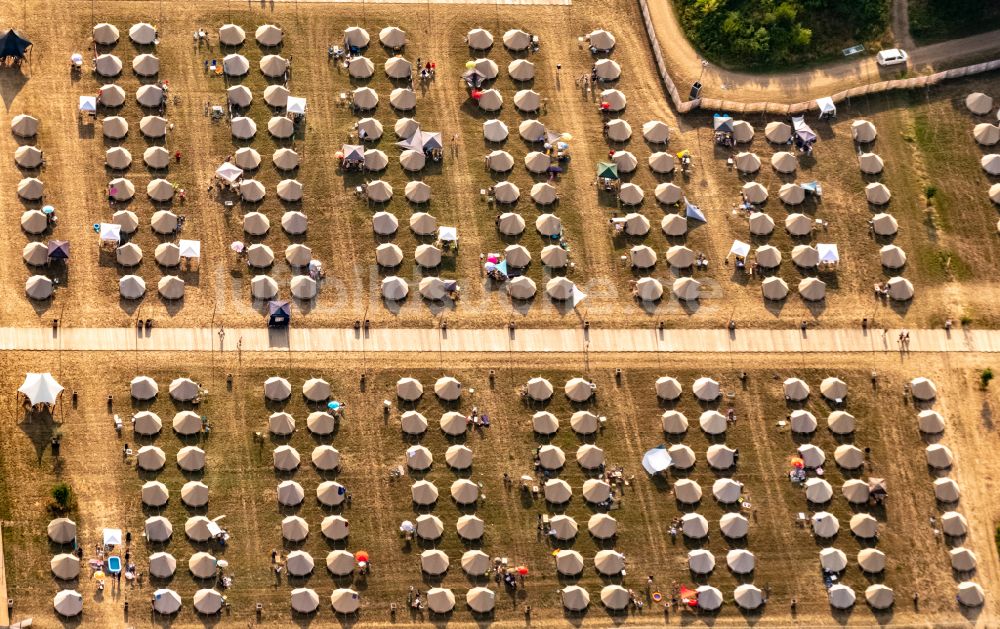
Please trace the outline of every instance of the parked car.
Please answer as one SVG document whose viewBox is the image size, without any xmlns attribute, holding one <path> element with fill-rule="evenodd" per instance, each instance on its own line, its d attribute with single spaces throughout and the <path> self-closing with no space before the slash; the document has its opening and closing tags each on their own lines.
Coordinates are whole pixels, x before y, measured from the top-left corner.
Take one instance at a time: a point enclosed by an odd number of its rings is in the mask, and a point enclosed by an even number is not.
<svg viewBox="0 0 1000 629">
<path fill-rule="evenodd" d="M 893 48 L 879 51 L 876 56 L 876 62 L 881 66 L 889 66 L 902 64 L 906 64 L 908 60 L 908 55 L 904 50 Z"/>
</svg>

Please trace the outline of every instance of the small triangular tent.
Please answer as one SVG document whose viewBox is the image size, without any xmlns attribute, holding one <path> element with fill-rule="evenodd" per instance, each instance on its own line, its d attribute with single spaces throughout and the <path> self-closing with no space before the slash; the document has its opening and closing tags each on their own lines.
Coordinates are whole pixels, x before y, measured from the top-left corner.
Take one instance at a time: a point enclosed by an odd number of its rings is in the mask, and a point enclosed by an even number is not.
<svg viewBox="0 0 1000 629">
<path fill-rule="evenodd" d="M 7 29 L 0 37 L 0 58 L 8 58 L 23 59 L 26 53 L 32 45 L 32 42 L 25 38 L 14 29 Z"/>
</svg>

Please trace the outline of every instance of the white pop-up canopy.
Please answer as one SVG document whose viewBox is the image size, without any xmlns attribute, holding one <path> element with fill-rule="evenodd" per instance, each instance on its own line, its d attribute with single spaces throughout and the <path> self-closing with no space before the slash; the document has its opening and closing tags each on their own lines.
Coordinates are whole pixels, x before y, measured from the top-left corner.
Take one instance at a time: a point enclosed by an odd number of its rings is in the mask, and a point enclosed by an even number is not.
<svg viewBox="0 0 1000 629">
<path fill-rule="evenodd" d="M 26 396 L 32 405 L 41 404 L 54 404 L 59 395 L 64 389 L 52 376 L 49 372 L 43 373 L 27 373 L 25 380 L 18 391 Z"/>
<path fill-rule="evenodd" d="M 733 244 L 729 253 L 746 258 L 750 252 L 750 245 L 747 243 L 738 240 L 734 240 Z"/>
<path fill-rule="evenodd" d="M 200 241 L 194 240 L 189 240 L 181 239 L 179 242 L 180 256 L 183 258 L 199 258 L 201 248 Z"/>
<path fill-rule="evenodd" d="M 827 263 L 837 263 L 840 259 L 837 245 L 833 244 L 817 243 L 816 248 L 819 255 L 819 261 Z"/>
<path fill-rule="evenodd" d="M 94 96 L 79 96 L 79 110 L 82 112 L 96 112 L 97 104 L 97 98 Z"/>
<path fill-rule="evenodd" d="M 286 111 L 293 114 L 306 114 L 307 103 L 306 99 L 301 97 L 290 96 L 287 98 Z"/>
<path fill-rule="evenodd" d="M 107 241 L 120 242 L 121 238 L 121 225 L 117 224 L 112 224 L 102 223 L 99 227 L 100 240 Z"/>
<path fill-rule="evenodd" d="M 438 232 L 438 237 L 442 242 L 449 241 L 453 242 L 458 240 L 457 227 L 452 227 L 440 226 Z"/>
<path fill-rule="evenodd" d="M 232 183 L 244 174 L 243 170 L 237 166 L 229 162 L 224 162 L 216 171 L 216 176 L 228 183 Z"/>
<path fill-rule="evenodd" d="M 105 546 L 114 546 L 122 544 L 122 533 L 121 529 L 104 528 L 103 531 L 103 542 Z"/>
<path fill-rule="evenodd" d="M 815 100 L 821 116 L 828 115 L 836 115 L 836 106 L 834 103 L 832 98 L 828 97 L 822 97 Z"/>
</svg>

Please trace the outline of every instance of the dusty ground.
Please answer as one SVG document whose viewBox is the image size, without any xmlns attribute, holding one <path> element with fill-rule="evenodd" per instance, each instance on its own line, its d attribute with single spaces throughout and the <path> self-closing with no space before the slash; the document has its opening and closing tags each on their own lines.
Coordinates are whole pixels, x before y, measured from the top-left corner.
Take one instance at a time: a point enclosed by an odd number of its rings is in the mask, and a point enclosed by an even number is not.
<svg viewBox="0 0 1000 629">
<path fill-rule="evenodd" d="M 526 326 L 573 325 L 586 318 L 596 325 L 641 324 L 662 320 L 673 326 L 716 326 L 735 316 L 743 325 L 784 326 L 815 318 L 828 325 L 854 325 L 864 316 L 915 327 L 965 315 L 982 324 L 997 321 L 992 284 L 996 274 L 995 212 L 985 194 L 989 184 L 976 162 L 981 152 L 969 136 L 973 122 L 960 101 L 972 89 L 999 93 L 996 75 L 944 85 L 915 96 L 876 96 L 843 106 L 837 123 L 815 125 L 821 137 L 814 162 L 803 160 L 797 180 L 821 180 L 827 195 L 815 214 L 831 222 L 830 232 L 815 239 L 839 244 L 844 261 L 838 273 L 823 275 L 831 290 L 825 303 L 808 309 L 794 294 L 782 307 L 766 306 L 755 283 L 733 277 L 722 261 L 734 238 L 747 239 L 746 223 L 729 213 L 743 181 L 725 167 L 725 154 L 713 150 L 707 114 L 678 119 L 666 106 L 640 29 L 614 28 L 619 42 L 613 55 L 626 69 L 618 86 L 630 99 L 624 116 L 636 134 L 627 147 L 641 163 L 632 179 L 647 191 L 643 212 L 654 226 L 645 239 L 614 240 L 605 225 L 612 212 L 592 189 L 594 164 L 608 154 L 593 100 L 574 87 L 573 80 L 591 66 L 591 55 L 577 47 L 575 37 L 600 25 L 637 23 L 637 9 L 629 3 L 600 7 L 601 20 L 595 20 L 587 5 L 471 11 L 451 6 L 366 6 L 361 15 L 346 7 L 318 4 L 231 5 L 225 8 L 161 8 L 147 3 L 116 2 L 98 6 L 93 18 L 118 24 L 124 37 L 112 50 L 128 64 L 137 51 L 124 35 L 129 25 L 143 18 L 156 23 L 162 35 L 160 76 L 180 100 L 167 106 L 167 116 L 176 126 L 164 144 L 184 156 L 165 176 L 188 190 L 187 203 L 174 209 L 188 217 L 183 236 L 203 241 L 200 268 L 181 273 L 189 285 L 183 302 L 168 305 L 151 292 L 141 302 L 119 302 L 115 281 L 126 272 L 100 251 L 90 225 L 111 216 L 103 193 L 112 173 L 102 172 L 107 142 L 75 113 L 78 95 L 95 93 L 103 81 L 88 73 L 72 81 L 65 66 L 71 52 L 88 50 L 91 6 L 80 3 L 74 20 L 55 19 L 45 3 L 8 7 L 36 44 L 29 68 L 0 71 L 0 88 L 8 117 L 27 111 L 43 120 L 37 144 L 46 151 L 46 202 L 56 205 L 61 221 L 51 237 L 71 240 L 74 255 L 53 301 L 31 305 L 19 287 L 32 272 L 19 257 L 27 238 L 16 222 L 24 205 L 15 201 L 13 186 L 25 174 L 10 165 L 1 174 L 12 200 L 0 212 L 0 220 L 13 239 L 0 258 L 2 280 L 17 288 L 0 308 L 5 322 L 32 324 L 58 316 L 67 325 L 127 325 L 137 316 L 156 319 L 159 325 L 257 324 L 261 315 L 249 298 L 250 272 L 233 258 L 228 243 L 243 237 L 240 205 L 229 211 L 206 192 L 216 166 L 235 149 L 226 122 L 212 123 L 204 113 L 206 103 L 224 104 L 225 80 L 204 75 L 203 61 L 225 55 L 217 46 L 196 50 L 189 33 L 200 25 L 212 32 L 229 19 L 252 31 L 260 23 L 277 22 L 288 32 L 281 53 L 294 60 L 290 90 L 309 99 L 309 127 L 292 143 L 304 158 L 296 177 L 304 183 L 310 230 L 303 240 L 330 271 L 316 302 L 294 306 L 299 326 L 342 326 L 367 317 L 377 325 L 420 325 L 440 316 L 459 326 L 502 325 L 514 317 Z M 571 278 L 591 297 L 575 312 L 541 295 L 516 307 L 480 276 L 479 254 L 505 247 L 478 192 L 494 179 L 483 168 L 482 114 L 470 106 L 458 79 L 469 56 L 461 35 L 474 26 L 486 26 L 498 36 L 508 28 L 522 26 L 541 36 L 534 87 L 548 100 L 541 119 L 548 127 L 572 133 L 574 161 L 558 183 L 562 201 L 557 205 L 576 266 Z M 439 77 L 419 94 L 415 116 L 428 130 L 441 130 L 447 142 L 458 132 L 458 153 L 418 175 L 433 187 L 430 209 L 443 224 L 460 227 L 461 252 L 441 266 L 440 275 L 458 279 L 464 294 L 459 305 L 433 305 L 413 297 L 419 273 L 411 266 L 416 239 L 405 227 L 410 210 L 401 192 L 407 177 L 399 167 L 390 127 L 398 115 L 386 103 L 391 84 L 380 70 L 387 53 L 375 45 L 367 53 L 377 66 L 371 84 L 384 100 L 375 114 L 389 131 L 378 144 L 391 158 L 385 177 L 397 193 L 388 207 L 404 226 L 393 239 L 407 256 L 397 273 L 415 282 L 409 301 L 389 310 L 377 295 L 381 270 L 375 266 L 369 208 L 350 193 L 358 178 L 342 176 L 331 155 L 347 138 L 355 118 L 335 103 L 337 93 L 352 89 L 350 79 L 327 61 L 326 46 L 356 22 L 375 34 L 384 24 L 399 24 L 410 32 L 406 56 L 436 60 Z M 657 227 L 664 213 L 652 197 L 657 180 L 644 165 L 651 150 L 639 136 L 643 121 L 662 118 L 675 130 L 666 150 L 691 149 L 696 162 L 691 178 L 676 177 L 690 199 L 707 211 L 710 223 L 692 228 L 684 243 L 711 259 L 710 271 L 697 273 L 708 287 L 698 306 L 684 307 L 671 298 L 644 308 L 629 298 L 628 282 L 634 276 L 618 259 L 627 246 L 643 241 L 662 256 L 653 276 L 672 281 L 662 255 L 670 244 Z M 887 161 L 884 179 L 894 194 L 890 208 L 902 225 L 897 241 L 911 257 L 903 274 L 913 280 L 919 293 L 912 304 L 894 311 L 881 307 L 869 296 L 872 284 L 883 278 L 875 244 L 866 235 L 863 179 L 852 163 L 849 120 L 863 114 L 877 123 L 880 133 L 876 149 Z M 256 175 L 269 189 L 261 208 L 275 226 L 263 239 L 280 258 L 270 272 L 286 292 L 291 273 L 280 257 L 290 238 L 277 227 L 283 208 L 273 189 L 282 176 L 267 161 L 278 144 L 263 130 L 270 114 L 261 97 L 265 82 L 255 67 L 263 52 L 251 40 L 242 49 L 253 69 L 244 80 L 256 97 L 249 111 L 261 130 L 253 142 L 266 163 Z M 159 238 L 147 228 L 153 208 L 142 192 L 151 175 L 139 161 L 148 142 L 134 129 L 143 113 L 131 97 L 141 82 L 129 70 L 116 80 L 130 95 L 120 112 L 134 127 L 124 143 L 136 160 L 128 173 L 139 191 L 130 206 L 142 219 L 135 238 L 147 257 L 137 270 L 152 291 L 163 272 L 151 257 Z M 519 162 L 530 149 L 514 132 L 505 145 L 519 163 L 508 177 L 521 188 L 524 197 L 517 207 L 530 225 L 520 240 L 537 258 L 528 273 L 542 288 L 547 277 L 537 259 L 543 242 L 530 226 L 538 212 L 526 197 L 533 180 Z M 502 68 L 497 84 L 507 101 L 500 116 L 514 131 L 522 116 L 511 105 L 515 87 L 504 71 L 513 55 L 498 45 L 489 54 Z M 774 198 L 766 207 L 780 225 L 771 240 L 786 255 L 780 273 L 793 288 L 802 274 L 787 261 L 793 244 L 780 227 L 786 212 Z M 775 195 L 781 182 L 766 162 L 775 150 L 762 140 L 763 119 L 752 120 L 759 133 L 751 147 L 766 164 L 757 178 Z M 939 191 L 937 211 L 925 213 L 924 186 L 934 184 Z M 18 140 L 3 133 L 0 150 L 12 154 Z M 947 299 L 929 298 L 929 291 L 943 291 Z"/>
<path fill-rule="evenodd" d="M 121 356 L 37 353 L 9 355 L 0 385 L 11 391 L 24 371 L 46 366 L 81 397 L 75 409 L 68 399 L 57 409 L 55 422 L 25 419 L 12 397 L 4 406 L 0 505 L 15 619 L 33 617 L 37 627 L 58 626 L 49 599 L 62 586 L 76 587 L 86 594 L 85 626 L 152 625 L 145 602 L 154 586 L 174 587 L 185 599 L 186 609 L 170 624 L 240 626 L 254 620 L 253 603 L 264 602 L 263 625 L 322 624 L 336 621 L 326 602 L 315 618 L 292 618 L 287 606 L 289 589 L 305 582 L 322 596 L 352 580 L 333 580 L 321 565 L 330 547 L 317 529 L 325 513 L 310 496 L 321 476 L 307 464 L 291 476 L 306 489 L 307 498 L 300 510 L 279 510 L 273 490 L 281 478 L 271 467 L 270 452 L 278 440 L 256 443 L 252 431 L 263 430 L 269 410 L 261 395 L 262 380 L 277 373 L 291 379 L 295 393 L 285 407 L 301 425 L 289 442 L 306 456 L 317 441 L 303 427 L 308 410 L 298 390 L 305 378 L 321 374 L 332 383 L 335 397 L 348 405 L 347 417 L 330 442 L 342 453 L 343 465 L 336 477 L 353 495 L 353 504 L 342 511 L 353 529 L 346 548 L 371 552 L 375 571 L 366 582 L 355 580 L 363 599 L 360 623 L 389 624 L 389 602 L 404 603 L 408 586 L 431 587 L 419 571 L 419 544 L 408 547 L 397 537 L 398 522 L 415 516 L 409 497 L 409 479 L 389 480 L 388 468 L 401 462 L 410 442 L 400 436 L 398 403 L 384 422 L 380 408 L 401 375 L 419 377 L 429 392 L 416 406 L 433 424 L 421 440 L 438 461 L 426 476 L 444 491 L 456 476 L 441 460 L 448 443 L 434 423 L 445 408 L 429 393 L 434 379 L 445 373 L 457 376 L 467 389 L 457 407 L 467 412 L 474 404 L 491 416 L 493 427 L 464 439 L 476 454 L 470 477 L 483 485 L 486 501 L 475 511 L 488 523 L 483 550 L 530 566 L 531 574 L 516 601 L 499 595 L 494 620 L 504 625 L 522 625 L 522 605 L 532 605 L 532 625 L 621 623 L 594 603 L 584 617 L 563 617 L 555 591 L 560 582 L 549 557 L 550 544 L 536 537 L 535 520 L 547 507 L 504 490 L 501 476 L 529 473 L 536 440 L 529 427 L 532 410 L 519 403 L 514 390 L 532 375 L 544 374 L 559 388 L 571 376 L 587 375 L 599 386 L 590 409 L 608 417 L 607 428 L 591 440 L 605 450 L 607 462 L 637 476 L 614 513 L 621 530 L 613 545 L 629 558 L 624 584 L 642 593 L 649 573 L 660 587 L 706 582 L 721 589 L 729 601 L 716 617 L 671 613 L 650 606 L 628 623 L 807 625 L 959 625 L 971 620 L 988 627 L 996 622 L 994 603 L 966 617 L 956 608 L 945 544 L 933 535 L 927 519 L 942 510 L 934 501 L 912 407 L 901 400 L 902 383 L 919 373 L 935 378 L 941 399 L 933 406 L 949 419 L 942 438 L 957 454 L 954 475 L 964 491 L 959 509 L 969 517 L 973 531 L 965 542 L 980 555 L 977 579 L 990 593 L 1000 586 L 992 533 L 996 518 L 996 461 L 981 454 L 997 446 L 992 414 L 997 392 L 981 393 L 974 386 L 979 359 L 922 357 L 920 363 L 893 355 L 824 359 L 825 368 L 813 368 L 819 358 L 806 355 L 762 357 L 719 356 L 712 366 L 697 367 L 688 357 L 566 356 L 545 358 L 509 356 L 450 357 L 448 366 L 427 356 L 395 355 L 392 367 L 314 355 L 271 356 L 202 354 Z M 885 510 L 874 513 L 883 525 L 878 546 L 890 559 L 885 575 L 866 577 L 853 560 L 862 543 L 843 532 L 832 542 L 851 559 L 843 580 L 860 592 L 873 579 L 894 587 L 897 603 L 892 613 L 875 614 L 861 602 L 848 615 L 831 614 L 820 577 L 817 551 L 822 545 L 794 523 L 796 512 L 810 510 L 802 493 L 787 482 L 788 457 L 799 442 L 775 423 L 788 412 L 779 381 L 794 374 L 805 378 L 815 391 L 807 406 L 823 421 L 830 408 L 816 395 L 820 378 L 841 375 L 851 386 L 847 407 L 860 421 L 852 442 L 871 449 L 871 467 L 862 475 L 886 477 L 891 495 Z M 663 373 L 679 377 L 686 389 L 678 407 L 694 422 L 701 410 L 689 391 L 692 380 L 705 374 L 719 379 L 739 417 L 723 440 L 742 454 L 731 476 L 745 483 L 753 507 L 751 532 L 745 544 L 759 559 L 752 583 L 771 588 L 771 600 L 761 615 L 742 616 L 730 600 L 738 581 L 721 565 L 706 579 L 694 579 L 685 568 L 686 542 L 671 543 L 665 524 L 682 510 L 695 510 L 709 518 L 712 532 L 706 546 L 721 561 L 727 546 L 716 525 L 724 509 L 708 498 L 695 509 L 682 509 L 638 466 L 643 451 L 664 441 L 653 383 Z M 189 374 L 210 391 L 198 412 L 210 418 L 213 433 L 201 443 L 210 459 L 202 478 L 210 486 L 209 517 L 224 515 L 233 542 L 218 555 L 228 560 L 236 583 L 228 593 L 232 607 L 221 619 L 198 619 L 190 609 L 190 596 L 202 586 L 186 572 L 186 560 L 196 549 L 181 531 L 189 512 L 176 495 L 186 478 L 171 464 L 158 474 L 142 475 L 120 457 L 124 440 L 135 446 L 134 434 L 116 437 L 104 397 L 115 394 L 114 413 L 130 414 L 126 382 L 139 372 L 158 380 L 163 394 L 149 406 L 168 423 L 176 409 L 165 392 L 170 378 Z M 138 531 L 149 514 L 138 499 L 141 484 L 154 476 L 169 486 L 172 501 L 162 512 L 175 526 L 174 538 L 164 547 L 178 558 L 178 572 L 169 583 L 149 583 L 125 591 L 132 613 L 123 619 L 122 596 L 97 598 L 86 574 L 77 584 L 53 581 L 46 561 L 55 550 L 45 537 L 47 491 L 58 478 L 77 490 L 81 544 L 89 551 L 105 525 Z M 320 565 L 309 579 L 276 582 L 269 569 L 269 550 L 283 547 L 278 522 L 289 512 L 298 512 L 315 528 L 302 546 Z M 565 511 L 583 524 L 591 512 L 578 493 L 585 476 L 571 456 L 581 441 L 566 425 L 573 408 L 559 392 L 547 407 L 563 422 L 553 441 L 571 457 L 561 474 L 578 492 Z M 432 510 L 447 526 L 439 547 L 450 555 L 453 567 L 441 582 L 461 596 L 470 584 L 456 563 L 465 547 L 452 531 L 460 510 L 444 497 Z M 681 440 L 696 450 L 699 461 L 691 475 L 707 492 L 716 476 L 705 463 L 706 436 L 694 426 Z M 155 441 L 171 460 L 183 442 L 167 428 Z M 600 546 L 584 533 L 570 545 L 589 560 Z M 829 508 L 845 526 L 852 510 L 838 492 Z M 591 568 L 578 580 L 596 599 L 603 582 Z M 837 441 L 822 429 L 811 439 L 830 456 Z M 137 537 L 133 552 L 141 571 L 152 548 Z M 62 434 L 62 454 L 54 458 L 46 444 L 54 431 Z M 469 613 L 459 606 L 449 620 L 456 624 L 471 624 Z M 403 613 L 395 624 L 442 621 Z M 829 464 L 826 477 L 838 488 L 845 474 Z M 869 368 L 880 372 L 878 391 L 870 386 Z M 742 388 L 736 376 L 749 368 L 748 385 Z M 789 616 L 790 598 L 798 599 L 797 615 Z M 910 603 L 913 592 L 921 593 L 918 611 Z M 620 385 L 613 377 L 617 366 L 625 367 Z M 358 373 L 367 373 L 366 388 L 359 390 Z M 234 374 L 232 391 L 225 384 L 226 373 Z M 497 370 L 491 386 L 486 369 Z"/>
</svg>

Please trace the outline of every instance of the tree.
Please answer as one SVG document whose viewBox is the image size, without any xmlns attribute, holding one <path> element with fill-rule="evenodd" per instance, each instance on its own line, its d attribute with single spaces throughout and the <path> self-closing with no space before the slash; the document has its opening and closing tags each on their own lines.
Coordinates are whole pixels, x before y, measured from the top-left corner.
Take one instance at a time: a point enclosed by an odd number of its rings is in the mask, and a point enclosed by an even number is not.
<svg viewBox="0 0 1000 629">
<path fill-rule="evenodd" d="M 66 511 L 70 509 L 73 503 L 74 497 L 71 487 L 66 482 L 59 482 L 53 486 L 50 493 L 56 507 L 60 511 Z"/>
</svg>

